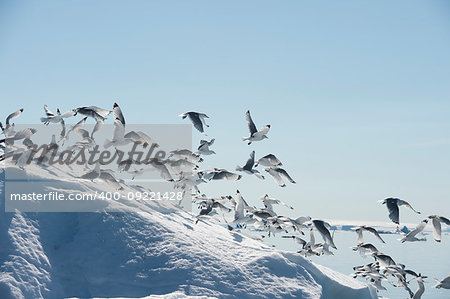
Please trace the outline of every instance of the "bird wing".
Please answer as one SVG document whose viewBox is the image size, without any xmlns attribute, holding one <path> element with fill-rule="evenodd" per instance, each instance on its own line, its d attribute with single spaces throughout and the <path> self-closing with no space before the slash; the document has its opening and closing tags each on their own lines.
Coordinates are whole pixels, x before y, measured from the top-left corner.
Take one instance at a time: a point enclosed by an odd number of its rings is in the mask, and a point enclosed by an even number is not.
<svg viewBox="0 0 450 299">
<path fill-rule="evenodd" d="M 399 224 L 399 210 L 398 206 L 395 202 L 391 200 L 387 200 L 386 203 L 389 213 L 389 217 L 393 223 Z"/>
<path fill-rule="evenodd" d="M 113 108 L 115 122 L 117 121 L 121 123 L 124 127 L 125 125 L 125 120 L 124 118 L 121 110 L 117 103 L 114 103 Z"/>
<path fill-rule="evenodd" d="M 258 131 L 261 132 L 262 134 L 266 134 L 268 133 L 270 129 L 270 125 L 268 125 L 261 127 L 262 128 Z"/>
<path fill-rule="evenodd" d="M 450 225 L 450 220 L 448 218 L 441 216 L 439 216 L 439 220 L 447 225 Z"/>
<path fill-rule="evenodd" d="M 128 133 L 124 135 L 124 138 L 130 139 L 134 142 L 140 142 L 142 141 L 141 138 L 137 132 L 133 131 L 129 131 Z"/>
<path fill-rule="evenodd" d="M 407 202 L 405 202 L 405 205 L 415 212 L 415 213 L 420 214 L 422 213 L 416 210 Z"/>
<path fill-rule="evenodd" d="M 49 109 L 47 105 L 44 105 L 44 109 L 46 114 L 48 118 L 54 117 L 54 113 L 50 110 Z"/>
<path fill-rule="evenodd" d="M 77 128 L 74 130 L 76 134 L 77 134 L 83 139 L 87 138 L 89 137 L 89 133 L 88 131 L 81 128 Z"/>
<path fill-rule="evenodd" d="M 23 111 L 23 109 L 21 109 L 17 111 L 10 114 L 6 119 L 6 125 L 8 128 L 9 123 L 10 125 L 10 120 L 19 116 L 20 116 Z"/>
<path fill-rule="evenodd" d="M 93 138 L 94 132 L 95 134 L 98 130 L 99 131 L 103 124 L 103 121 L 102 120 L 98 120 L 95 125 L 91 133 L 91 138 Z"/>
<path fill-rule="evenodd" d="M 385 242 L 381 237 L 375 228 L 369 227 L 364 227 L 364 229 L 376 236 L 382 243 L 386 243 Z"/>
<path fill-rule="evenodd" d="M 217 180 L 223 179 L 230 180 L 239 180 L 241 177 L 241 175 L 240 175 L 223 170 L 224 171 L 217 172 L 213 175 L 212 179 Z"/>
<path fill-rule="evenodd" d="M 107 109 L 103 109 L 96 106 L 89 106 L 88 108 L 90 109 L 100 116 L 105 119 L 112 111 Z"/>
<path fill-rule="evenodd" d="M 60 121 L 62 128 L 62 129 L 60 133 L 60 139 L 64 138 L 65 134 L 66 134 L 66 130 L 65 121 L 62 119 L 61 118 L 61 123 Z"/>
<path fill-rule="evenodd" d="M 283 168 L 277 168 L 274 170 L 278 172 L 282 175 L 289 181 L 290 181 L 290 182 L 295 184 L 296 183 Z"/>
<path fill-rule="evenodd" d="M 253 167 L 254 163 L 255 151 L 252 151 L 250 155 L 250 157 L 247 161 L 243 168 L 245 170 L 251 170 Z"/>
<path fill-rule="evenodd" d="M 269 162 L 273 165 L 282 165 L 281 161 L 274 155 L 273 154 L 269 154 L 262 158 L 267 158 Z"/>
<path fill-rule="evenodd" d="M 137 135 L 138 134 L 144 145 L 147 144 L 151 144 L 156 142 L 149 136 L 143 132 L 141 131 L 136 131 Z"/>
<path fill-rule="evenodd" d="M 265 170 L 273 177 L 273 178 L 278 185 L 282 187 L 285 187 L 286 185 L 279 174 L 279 173 L 274 170 L 270 168 Z"/>
<path fill-rule="evenodd" d="M 204 133 L 203 123 L 202 122 L 200 118 L 198 113 L 193 112 L 189 112 L 188 115 L 192 122 L 194 126 L 199 132 Z"/>
<path fill-rule="evenodd" d="M 424 229 L 427 223 L 423 221 L 419 223 L 414 230 L 410 231 L 407 235 L 409 237 L 414 237 Z"/>
<path fill-rule="evenodd" d="M 114 126 L 113 140 L 117 141 L 118 140 L 122 140 L 124 137 L 125 130 L 124 125 L 120 120 L 121 119 L 115 119 Z"/>
<path fill-rule="evenodd" d="M 218 202 L 215 202 L 214 205 L 214 207 L 218 207 L 221 211 L 228 212 L 232 211 L 231 210 L 231 209 L 226 207 L 222 204 Z"/>
<path fill-rule="evenodd" d="M 313 223 L 316 228 L 322 236 L 325 242 L 329 244 L 332 247 L 336 249 L 337 249 L 333 241 L 330 233 L 328 229 L 327 229 L 322 221 L 313 220 Z"/>
<path fill-rule="evenodd" d="M 247 120 L 250 133 L 250 137 L 251 136 L 255 133 L 257 132 L 256 126 L 255 125 L 251 117 L 249 109 L 246 113 L 246 120 Z"/>
<path fill-rule="evenodd" d="M 359 228 L 354 231 L 357 233 L 358 237 L 358 243 L 360 244 L 364 243 L 362 230 L 363 229 Z"/>
<path fill-rule="evenodd" d="M 435 240 L 435 241 L 440 242 L 441 240 L 441 224 L 438 218 L 436 217 L 435 216 L 432 220 L 433 228 L 433 236 Z"/>
<path fill-rule="evenodd" d="M 61 115 L 58 109 L 59 114 L 58 112 L 58 114 L 62 116 L 60 117 L 65 118 L 71 117 L 75 115 L 76 111 L 72 110 L 70 110 Z"/>
<path fill-rule="evenodd" d="M 22 130 L 17 133 L 13 138 L 14 140 L 18 140 L 26 138 L 36 133 L 37 131 L 36 129 L 32 128 L 28 128 L 23 130 Z"/>
</svg>

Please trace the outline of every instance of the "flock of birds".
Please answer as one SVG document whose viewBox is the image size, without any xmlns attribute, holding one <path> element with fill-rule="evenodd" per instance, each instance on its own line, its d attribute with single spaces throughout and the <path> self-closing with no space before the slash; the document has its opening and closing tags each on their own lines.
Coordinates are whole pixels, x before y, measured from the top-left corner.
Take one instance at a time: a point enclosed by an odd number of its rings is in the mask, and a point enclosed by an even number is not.
<svg viewBox="0 0 450 299">
<path fill-rule="evenodd" d="M 200 211 L 194 222 L 219 215 L 219 210 L 229 230 L 249 229 L 266 232 L 269 236 L 281 233 L 283 238 L 292 238 L 299 246 L 298 253 L 306 257 L 326 255 L 334 255 L 332 249 L 337 250 L 331 231 L 331 225 L 323 220 L 302 216 L 295 219 L 275 213 L 274 206 L 281 205 L 293 209 L 285 203 L 266 194 L 260 198 L 262 206 L 258 208 L 248 204 L 238 189 L 234 196 L 229 195 L 213 198 L 201 193 L 198 185 L 215 180 L 237 181 L 243 178 L 243 174 L 253 175 L 262 180 L 266 177 L 256 168 L 263 165 L 265 173 L 269 174 L 280 187 L 286 187 L 286 183 L 296 183 L 283 167 L 282 162 L 272 153 L 255 160 L 255 151 L 250 152 L 250 157 L 243 166 L 236 166 L 235 172 L 218 168 L 202 170 L 199 165 L 206 156 L 217 154 L 211 149 L 215 140 L 201 140 L 196 152 L 186 149 L 178 149 L 171 151 L 166 159 L 153 158 L 143 161 L 138 161 L 131 159 L 120 161 L 117 166 L 117 171 L 129 173 L 133 179 L 147 171 L 157 171 L 163 180 L 173 183 L 174 188 L 192 192 L 193 200 L 198 206 Z M 62 114 L 58 108 L 54 114 L 45 104 L 44 108 L 45 116 L 40 119 L 43 124 L 61 124 L 61 130 L 58 141 L 54 134 L 48 146 L 59 148 L 68 143 L 72 133 L 77 134 L 79 140 L 66 147 L 74 153 L 92 149 L 96 144 L 94 134 L 99 131 L 107 117 L 112 113 L 114 118 L 114 132 L 112 138 L 104 141 L 104 148 L 114 147 L 116 149 L 131 143 L 136 143 L 145 148 L 150 145 L 159 146 L 150 136 L 140 131 L 126 131 L 126 122 L 119 105 L 115 102 L 111 111 L 94 106 L 76 108 Z M 406 268 L 403 264 L 397 263 L 389 256 L 380 252 L 372 243 L 365 243 L 363 237 L 364 233 L 372 233 L 380 242 L 386 243 L 375 228 L 368 226 L 360 226 L 355 228 L 358 244 L 352 248 L 363 256 L 371 256 L 375 260 L 371 263 L 355 267 L 353 277 L 363 277 L 378 290 L 386 290 L 382 283 L 387 282 L 397 287 L 403 287 L 411 298 L 419 299 L 424 292 L 424 276 Z M 36 150 L 37 146 L 30 138 L 38 131 L 31 127 L 16 132 L 12 119 L 19 117 L 25 111 L 21 109 L 7 116 L 4 126 L 0 121 L 0 127 L 4 136 L 0 141 L 1 152 L 0 161 L 10 158 L 21 168 L 26 167 L 26 162 Z M 423 220 L 411 231 L 402 233 L 401 242 L 425 241 L 419 235 L 430 221 L 433 226 L 434 241 L 441 242 L 441 224 L 450 225 L 450 220 L 442 216 L 430 215 Z M 104 169 L 97 163 L 93 169 L 80 176 L 79 179 L 107 181 L 116 189 L 122 189 L 123 181 L 118 179 L 114 170 Z M 249 145 L 265 140 L 270 129 L 270 125 L 265 125 L 258 130 L 248 110 L 245 116 L 248 125 L 249 135 L 241 139 Z M 390 220 L 395 224 L 400 225 L 399 207 L 407 207 L 419 214 L 408 202 L 397 198 L 387 198 L 379 202 L 387 206 Z M 180 115 L 183 119 L 188 118 L 199 132 L 205 134 L 207 114 L 188 111 Z M 80 121 L 66 130 L 65 120 L 78 114 L 85 116 Z M 450 275 L 438 282 L 435 287 L 450 289 Z M 96 122 L 93 130 L 89 133 L 83 126 L 90 117 Z M 417 281 L 418 287 L 417 292 L 412 292 L 409 286 L 411 280 Z M 49 157 L 33 158 L 44 166 Z M 316 242 L 315 231 L 321 235 L 323 242 Z M 226 219 L 223 213 L 232 213 L 232 216 Z M 304 237 L 306 232 L 309 236 L 308 240 Z M 392 277 L 397 282 L 390 282 Z"/>
</svg>

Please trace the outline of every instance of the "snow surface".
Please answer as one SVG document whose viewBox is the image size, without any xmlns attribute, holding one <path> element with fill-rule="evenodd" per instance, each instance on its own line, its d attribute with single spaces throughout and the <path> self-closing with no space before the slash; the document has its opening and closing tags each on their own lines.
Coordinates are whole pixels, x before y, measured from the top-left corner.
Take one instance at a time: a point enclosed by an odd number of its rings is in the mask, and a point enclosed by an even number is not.
<svg viewBox="0 0 450 299">
<path fill-rule="evenodd" d="M 281 251 L 214 223 L 201 220 L 196 225 L 194 216 L 171 203 L 155 202 L 105 202 L 121 212 L 106 212 L 76 213 L 72 212 L 46 213 L 19 212 L 5 213 L 4 171 L 2 169 L 0 190 L 2 201 L 0 212 L 0 298 L 62 298 L 66 297 L 93 298 L 121 297 L 128 298 L 203 298 L 208 297 L 231 298 L 358 298 L 377 298 L 374 289 L 349 277 L 313 263 L 295 253 Z M 51 181 L 39 185 L 43 192 L 62 190 L 94 191 L 111 190 L 109 184 L 75 179 L 74 172 L 60 166 L 44 169 L 36 165 L 28 165 L 25 171 L 26 178 L 34 179 L 45 179 Z M 5 164 L 10 171 L 16 166 Z M 24 183 L 23 188 L 25 193 L 29 184 Z M 130 186 L 120 192 L 128 192 Z"/>
</svg>

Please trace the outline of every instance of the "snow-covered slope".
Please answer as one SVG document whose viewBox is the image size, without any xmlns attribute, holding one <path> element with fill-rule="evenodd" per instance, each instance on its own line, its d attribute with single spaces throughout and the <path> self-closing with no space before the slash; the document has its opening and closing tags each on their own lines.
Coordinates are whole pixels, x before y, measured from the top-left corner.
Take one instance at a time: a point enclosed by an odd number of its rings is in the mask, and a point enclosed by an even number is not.
<svg viewBox="0 0 450 299">
<path fill-rule="evenodd" d="M 191 214 L 173 205 L 159 202 L 130 202 L 126 203 L 108 202 L 121 212 L 75 213 L 4 213 L 4 172 L 2 174 L 0 225 L 0 298 L 127 297 L 142 297 L 153 295 L 171 294 L 170 298 L 178 298 L 185 295 L 230 298 L 376 298 L 373 290 L 349 277 L 313 263 L 294 253 L 282 252 L 216 224 L 203 221 L 196 224 Z M 49 171 L 34 165 L 29 165 L 26 169 L 27 177 L 35 179 L 46 179 L 52 181 L 41 184 L 42 192 L 64 188 L 76 191 L 110 190 L 110 186 L 104 183 L 76 180 L 67 170 L 53 167 Z M 25 182 L 22 188 L 28 188 Z"/>
</svg>

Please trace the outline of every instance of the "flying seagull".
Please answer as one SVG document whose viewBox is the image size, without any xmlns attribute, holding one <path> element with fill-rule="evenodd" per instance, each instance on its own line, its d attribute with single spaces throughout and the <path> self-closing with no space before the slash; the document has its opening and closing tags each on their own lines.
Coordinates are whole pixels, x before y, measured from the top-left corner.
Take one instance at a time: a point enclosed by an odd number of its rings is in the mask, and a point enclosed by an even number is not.
<svg viewBox="0 0 450 299">
<path fill-rule="evenodd" d="M 367 254 L 371 254 L 375 253 L 379 254 L 380 253 L 376 247 L 373 244 L 369 243 L 365 244 L 361 243 L 351 248 L 355 251 L 359 251 L 359 252 L 361 256 L 365 256 Z"/>
<path fill-rule="evenodd" d="M 248 141 L 248 145 L 249 145 L 254 141 L 260 141 L 266 138 L 269 138 L 265 135 L 269 132 L 270 128 L 270 125 L 266 125 L 264 126 L 258 131 L 251 117 L 249 109 L 246 113 L 246 120 L 247 120 L 250 133 L 249 137 L 243 137 L 243 141 Z"/>
<path fill-rule="evenodd" d="M 277 168 L 265 168 L 265 171 L 269 173 L 274 179 L 277 184 L 282 187 L 285 187 L 286 185 L 281 177 L 281 176 L 285 177 L 288 181 L 294 184 L 296 183 L 283 168 L 275 167 Z"/>
<path fill-rule="evenodd" d="M 10 145 L 14 145 L 14 141 L 21 140 L 29 137 L 37 132 L 37 130 L 33 128 L 28 128 L 15 133 L 14 136 L 9 136 L 0 140 L 0 143 L 4 143 Z"/>
<path fill-rule="evenodd" d="M 254 163 L 255 151 L 252 151 L 249 158 L 246 163 L 243 167 L 238 166 L 236 167 L 236 171 L 241 171 L 251 175 L 253 174 L 259 178 L 260 179 L 264 179 L 264 176 L 261 175 L 258 170 L 254 169 L 253 167 Z"/>
<path fill-rule="evenodd" d="M 363 225 L 364 226 L 359 226 L 355 228 L 355 232 L 357 233 L 358 237 L 358 243 L 362 244 L 363 242 L 364 244 L 363 237 L 363 231 L 367 231 L 371 233 L 377 237 L 382 243 L 386 243 L 385 242 L 381 237 L 375 228 Z"/>
<path fill-rule="evenodd" d="M 269 154 L 259 159 L 255 162 L 255 166 L 256 168 L 259 164 L 268 167 L 275 167 L 282 166 L 282 164 L 280 160 L 274 155 L 273 154 Z"/>
<path fill-rule="evenodd" d="M 197 154 L 195 154 L 191 151 L 187 149 L 179 149 L 169 152 L 168 158 L 177 157 L 181 159 L 191 159 L 196 162 L 201 162 L 204 160 Z"/>
<path fill-rule="evenodd" d="M 282 201 L 278 199 L 272 198 L 269 197 L 267 193 L 264 197 L 260 198 L 262 200 L 265 207 L 265 208 L 273 211 L 273 206 L 271 205 L 276 204 L 283 205 L 289 208 L 289 209 L 293 209 L 293 207 L 288 205 Z"/>
<path fill-rule="evenodd" d="M 60 141 L 64 146 L 64 144 L 69 138 L 70 133 L 74 131 L 76 132 L 76 130 L 80 128 L 86 123 L 87 117 L 84 117 L 84 118 L 74 125 L 65 133 L 65 137 L 64 135 L 60 140 Z"/>
<path fill-rule="evenodd" d="M 373 253 L 372 255 L 377 262 L 378 262 L 380 267 L 385 268 L 390 267 L 388 266 L 396 265 L 395 261 L 389 256 L 381 253 Z"/>
<path fill-rule="evenodd" d="M 399 224 L 399 206 L 406 206 L 413 210 L 415 213 L 420 214 L 420 212 L 416 211 L 409 203 L 403 200 L 396 198 L 386 198 L 386 199 L 379 201 L 383 204 L 386 204 L 387 207 L 389 212 L 389 217 L 391 221 L 397 224 Z"/>
<path fill-rule="evenodd" d="M 12 127 L 15 125 L 10 123 L 11 119 L 19 117 L 22 113 L 24 109 L 23 108 L 19 110 L 14 112 L 7 116 L 5 124 L 5 127 L 3 127 L 3 125 L 0 121 L 0 127 L 5 136 L 8 137 L 14 134 L 14 131 Z"/>
<path fill-rule="evenodd" d="M 82 107 L 76 108 L 77 113 L 93 118 L 98 122 L 104 122 L 109 114 L 113 111 L 111 110 L 103 109 L 96 106 L 86 106 Z"/>
<path fill-rule="evenodd" d="M 112 140 L 105 139 L 104 146 L 105 150 L 111 146 L 122 146 L 128 144 L 132 142 L 140 144 L 144 147 L 150 144 L 155 144 L 157 148 L 159 145 L 154 142 L 149 136 L 144 133 L 140 131 L 130 131 L 125 134 L 125 127 L 126 123 L 122 112 L 118 104 L 114 103 L 113 107 L 114 119 L 114 132 Z"/>
<path fill-rule="evenodd" d="M 215 139 L 211 139 L 210 141 L 205 140 L 201 140 L 198 148 L 196 153 L 200 155 L 209 155 L 216 154 L 216 153 L 208 148 L 214 143 Z"/>
<path fill-rule="evenodd" d="M 215 168 L 211 170 L 202 171 L 203 177 L 206 180 L 223 180 L 236 181 L 241 179 L 242 177 L 241 175 L 227 171 L 228 170 Z"/>
<path fill-rule="evenodd" d="M 325 242 L 332 247 L 332 248 L 337 249 L 337 248 L 334 243 L 331 235 L 329 231 L 330 225 L 327 223 L 321 220 L 313 220 L 312 222 L 321 235 Z"/>
<path fill-rule="evenodd" d="M 432 220 L 433 228 L 433 236 L 436 242 L 441 242 L 441 222 L 447 225 L 450 225 L 450 221 L 448 218 L 441 216 L 435 215 L 431 215 L 427 217 Z"/>
<path fill-rule="evenodd" d="M 403 244 L 405 241 L 412 242 L 417 241 L 421 241 L 424 239 L 419 239 L 415 236 L 418 234 L 423 231 L 428 222 L 428 219 L 425 219 L 418 224 L 415 229 L 404 235 L 400 240 Z"/>
<path fill-rule="evenodd" d="M 40 121 L 46 125 L 50 123 L 61 123 L 65 117 L 66 118 L 76 116 L 77 112 L 77 110 L 76 109 L 70 110 L 66 112 L 63 114 L 60 113 L 59 108 L 57 111 L 59 112 L 55 115 L 51 110 L 50 111 L 47 105 L 44 105 L 44 110 L 46 114 L 46 117 L 44 117 L 40 118 Z"/>
<path fill-rule="evenodd" d="M 194 112 L 190 111 L 192 112 L 188 112 L 178 115 L 184 119 L 187 117 L 190 119 L 196 129 L 201 133 L 205 133 L 204 130 L 204 126 L 208 127 L 210 126 L 206 124 L 205 119 L 205 118 L 209 118 L 206 114 L 197 112 Z"/>
</svg>

